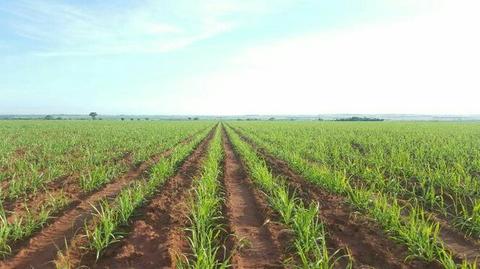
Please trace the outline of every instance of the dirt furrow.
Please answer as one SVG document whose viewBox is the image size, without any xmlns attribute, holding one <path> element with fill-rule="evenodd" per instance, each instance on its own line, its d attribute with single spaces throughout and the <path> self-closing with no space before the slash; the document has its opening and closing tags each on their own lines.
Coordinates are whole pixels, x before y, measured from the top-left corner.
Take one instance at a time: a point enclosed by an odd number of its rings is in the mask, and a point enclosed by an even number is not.
<svg viewBox="0 0 480 269">
<path fill-rule="evenodd" d="M 177 258 L 189 248 L 184 230 L 188 225 L 188 217 L 189 207 L 188 203 L 189 193 L 194 177 L 199 174 L 202 161 L 205 156 L 214 131 L 212 131 L 209 135 L 186 160 L 179 169 L 176 175 L 167 181 L 164 186 L 160 188 L 159 194 L 155 197 L 145 206 L 140 209 L 130 228 L 126 237 L 106 251 L 100 260 L 96 263 L 92 255 L 83 258 L 82 265 L 92 268 L 140 268 L 144 269 L 155 268 L 174 268 Z"/>
<path fill-rule="evenodd" d="M 67 242 L 74 236 L 77 231 L 83 227 L 84 223 L 92 217 L 92 207 L 102 199 L 115 197 L 120 191 L 132 181 L 141 177 L 155 163 L 161 158 L 169 155 L 175 148 L 171 148 L 143 163 L 131 169 L 119 178 L 107 184 L 99 191 L 85 195 L 80 192 L 77 187 L 69 186 L 73 189 L 69 194 L 72 198 L 73 202 L 65 211 L 48 226 L 36 234 L 29 240 L 22 241 L 15 244 L 12 251 L 15 255 L 0 262 L 0 268 L 49 268 L 53 267 L 51 261 L 55 259 L 57 252 L 65 247 L 65 242 Z M 69 188 L 64 189 L 69 191 Z"/>
<path fill-rule="evenodd" d="M 328 244 L 331 249 L 348 249 L 347 251 L 354 260 L 353 268 L 367 268 L 371 267 L 378 268 L 441 268 L 436 264 L 427 264 L 421 261 L 415 260 L 406 261 L 408 253 L 406 248 L 389 239 L 389 236 L 384 233 L 375 223 L 355 212 L 347 205 L 345 199 L 340 196 L 329 194 L 317 186 L 309 182 L 299 175 L 294 172 L 285 162 L 271 155 L 263 149 L 258 147 L 248 138 L 239 133 L 243 140 L 252 145 L 265 160 L 267 164 L 271 169 L 273 174 L 284 178 L 302 199 L 306 202 L 317 202 L 320 207 L 320 216 L 326 227 L 328 234 Z"/>
<path fill-rule="evenodd" d="M 255 190 L 239 158 L 235 153 L 231 143 L 223 130 L 223 144 L 225 152 L 223 185 L 225 190 L 225 215 L 229 229 L 234 235 L 234 246 L 232 261 L 234 268 L 283 268 L 282 263 L 282 243 L 277 241 L 277 236 L 281 234 L 282 228 L 270 222 L 267 203 Z"/>
<path fill-rule="evenodd" d="M 464 259 L 470 262 L 479 262 L 480 254 L 480 242 L 468 236 L 464 233 L 459 231 L 450 225 L 447 220 L 443 217 L 436 214 L 429 215 L 432 219 L 440 224 L 440 228 L 439 235 L 446 248 L 451 251 L 455 258 L 459 261 L 464 260 Z"/>
</svg>

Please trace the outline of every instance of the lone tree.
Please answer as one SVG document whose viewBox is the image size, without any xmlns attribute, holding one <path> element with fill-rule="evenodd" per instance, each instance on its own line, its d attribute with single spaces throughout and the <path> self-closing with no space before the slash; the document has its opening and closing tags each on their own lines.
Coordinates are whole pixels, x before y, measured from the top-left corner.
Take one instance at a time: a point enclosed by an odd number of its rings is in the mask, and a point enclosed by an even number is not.
<svg viewBox="0 0 480 269">
<path fill-rule="evenodd" d="M 90 112 L 89 115 L 94 121 L 95 119 L 95 118 L 99 115 L 95 112 Z"/>
</svg>

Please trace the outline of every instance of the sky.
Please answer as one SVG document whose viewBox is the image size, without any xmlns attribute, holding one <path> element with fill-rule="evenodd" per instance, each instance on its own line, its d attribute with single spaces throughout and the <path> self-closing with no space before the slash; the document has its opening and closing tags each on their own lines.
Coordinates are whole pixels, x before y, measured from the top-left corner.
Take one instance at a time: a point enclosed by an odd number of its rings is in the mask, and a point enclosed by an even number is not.
<svg viewBox="0 0 480 269">
<path fill-rule="evenodd" d="M 100 114 L 211 115 L 279 114 L 308 115 L 342 113 L 373 114 L 480 114 L 480 50 L 479 17 L 480 1 L 476 0 L 193 0 L 80 1 L 70 0 L 0 0 L 0 114 L 87 114 L 93 110 Z"/>
</svg>

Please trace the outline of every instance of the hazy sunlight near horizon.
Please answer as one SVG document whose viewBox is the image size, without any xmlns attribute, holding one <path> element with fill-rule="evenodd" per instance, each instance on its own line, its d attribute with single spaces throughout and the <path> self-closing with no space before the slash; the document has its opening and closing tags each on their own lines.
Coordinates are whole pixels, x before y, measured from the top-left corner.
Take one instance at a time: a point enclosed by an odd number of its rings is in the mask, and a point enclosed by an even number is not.
<svg viewBox="0 0 480 269">
<path fill-rule="evenodd" d="M 266 114 L 376 113 L 443 114 L 479 114 L 480 82 L 479 72 L 480 52 L 480 37 L 478 33 L 480 2 L 473 0 L 368 0 L 364 1 L 344 0 L 274 0 L 252 1 L 229 0 L 185 1 L 106 1 L 0 0 L 0 114 L 18 114 L 85 113 L 96 111 L 105 114 L 193 114 L 216 115 Z"/>
</svg>

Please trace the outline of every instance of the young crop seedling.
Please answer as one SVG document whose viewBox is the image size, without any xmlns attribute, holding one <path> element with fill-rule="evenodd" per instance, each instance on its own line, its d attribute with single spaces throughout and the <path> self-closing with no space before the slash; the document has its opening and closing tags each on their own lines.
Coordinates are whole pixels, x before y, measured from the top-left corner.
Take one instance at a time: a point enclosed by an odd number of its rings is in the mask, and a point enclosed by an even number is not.
<svg viewBox="0 0 480 269">
<path fill-rule="evenodd" d="M 296 258 L 286 262 L 291 264 L 291 266 L 301 268 L 320 268 L 329 269 L 334 268 L 336 260 L 335 255 L 339 252 L 335 251 L 331 256 L 326 245 L 326 233 L 323 225 L 318 218 L 319 212 L 319 207 L 313 204 L 306 206 L 295 195 L 295 193 L 290 193 L 286 184 L 279 178 L 275 178 L 268 169 L 264 160 L 259 157 L 251 147 L 241 140 L 241 139 L 231 128 L 227 127 L 228 136 L 234 147 L 245 162 L 249 172 L 253 180 L 267 195 L 272 208 L 276 210 L 282 217 L 282 222 L 292 229 L 294 233 L 294 242 Z"/>
<path fill-rule="evenodd" d="M 229 258 L 222 260 L 219 259 L 220 252 L 223 244 L 222 236 L 225 232 L 222 223 L 222 210 L 223 196 L 218 179 L 221 173 L 220 164 L 223 154 L 223 150 L 221 144 L 221 129 L 217 127 L 215 134 L 211 142 L 206 158 L 203 163 L 202 173 L 194 182 L 192 197 L 190 204 L 190 226 L 187 230 L 189 234 L 188 240 L 193 255 L 180 258 L 179 268 L 215 268 L 220 269 L 229 267 Z"/>
</svg>

